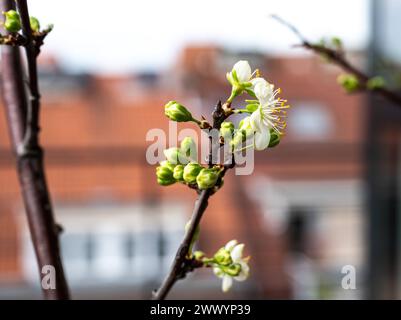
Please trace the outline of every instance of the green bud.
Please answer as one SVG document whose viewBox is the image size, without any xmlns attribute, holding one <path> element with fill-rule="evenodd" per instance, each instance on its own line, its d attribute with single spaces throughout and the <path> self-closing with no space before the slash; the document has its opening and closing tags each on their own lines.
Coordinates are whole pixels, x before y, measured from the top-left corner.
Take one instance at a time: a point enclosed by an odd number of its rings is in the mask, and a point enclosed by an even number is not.
<svg viewBox="0 0 401 320">
<path fill-rule="evenodd" d="M 175 101 L 169 101 L 165 106 L 165 115 L 170 119 L 177 122 L 185 122 L 192 121 L 193 119 L 192 114 L 182 105 Z"/>
<path fill-rule="evenodd" d="M 234 129 L 234 124 L 232 122 L 226 121 L 221 123 L 221 128 L 224 128 L 229 129 L 233 131 Z"/>
<path fill-rule="evenodd" d="M 183 154 L 179 148 L 174 147 L 164 150 L 164 152 L 163 152 L 167 160 L 172 164 L 177 164 L 179 163 L 184 164 L 188 163 L 188 161 L 184 154 Z"/>
<path fill-rule="evenodd" d="M 30 24 L 31 30 L 35 32 L 39 32 L 40 30 L 40 23 L 38 19 L 34 17 L 30 17 Z"/>
<path fill-rule="evenodd" d="M 178 165 L 174 167 L 173 173 L 174 179 L 176 179 L 178 181 L 183 181 L 184 166 L 182 165 Z"/>
<path fill-rule="evenodd" d="M 342 49 L 342 40 L 338 37 L 333 37 L 331 40 L 332 43 L 335 49 L 336 48 L 338 50 Z"/>
<path fill-rule="evenodd" d="M 241 130 L 237 130 L 231 143 L 234 148 L 238 146 L 240 146 L 246 141 L 247 137 L 247 131 L 244 129 L 239 129 Z"/>
<path fill-rule="evenodd" d="M 173 176 L 173 172 L 169 167 L 165 166 L 158 166 L 156 169 L 156 174 L 158 183 L 161 185 L 165 186 L 170 185 L 176 182 Z"/>
<path fill-rule="evenodd" d="M 202 165 L 201 167 L 198 163 L 192 162 L 191 162 L 184 167 L 183 177 L 185 182 L 190 183 L 195 183 L 198 175 L 201 170 L 202 170 Z"/>
<path fill-rule="evenodd" d="M 219 173 L 216 169 L 210 168 L 205 168 L 201 170 L 196 178 L 197 186 L 198 184 L 199 189 L 203 190 L 205 189 L 212 188 L 216 183 L 219 177 Z"/>
<path fill-rule="evenodd" d="M 269 143 L 268 148 L 271 148 L 277 146 L 280 142 L 280 138 L 281 140 L 280 134 L 275 131 L 274 129 L 270 129 L 270 139 Z"/>
<path fill-rule="evenodd" d="M 234 129 L 234 124 L 231 122 L 223 122 L 221 125 L 220 131 L 220 135 L 223 137 L 231 137 L 233 135 Z"/>
<path fill-rule="evenodd" d="M 182 141 L 180 147 L 182 153 L 193 160 L 197 160 L 197 147 L 194 141 L 191 137 L 185 137 Z"/>
<path fill-rule="evenodd" d="M 241 265 L 237 263 L 227 266 L 221 267 L 222 271 L 232 277 L 238 276 L 241 271 Z"/>
<path fill-rule="evenodd" d="M 21 22 L 19 14 L 14 10 L 10 10 L 8 11 L 3 13 L 6 19 L 4 23 L 4 26 L 7 31 L 12 32 L 18 32 L 21 28 Z"/>
<path fill-rule="evenodd" d="M 380 76 L 376 76 L 371 78 L 367 81 L 367 87 L 369 90 L 373 90 L 378 89 L 385 87 L 386 84 L 384 78 Z"/>
<path fill-rule="evenodd" d="M 350 93 L 354 92 L 359 89 L 359 81 L 357 77 L 351 74 L 342 74 L 338 76 L 337 81 L 348 93 Z"/>
<path fill-rule="evenodd" d="M 227 266 L 231 264 L 232 262 L 232 260 L 230 252 L 223 247 L 224 248 L 219 249 L 214 256 L 215 262 L 220 265 L 225 266 Z"/>
<path fill-rule="evenodd" d="M 171 171 L 173 171 L 176 165 L 169 162 L 170 161 L 165 160 L 160 162 L 160 166 L 164 166 L 168 167 Z"/>
</svg>

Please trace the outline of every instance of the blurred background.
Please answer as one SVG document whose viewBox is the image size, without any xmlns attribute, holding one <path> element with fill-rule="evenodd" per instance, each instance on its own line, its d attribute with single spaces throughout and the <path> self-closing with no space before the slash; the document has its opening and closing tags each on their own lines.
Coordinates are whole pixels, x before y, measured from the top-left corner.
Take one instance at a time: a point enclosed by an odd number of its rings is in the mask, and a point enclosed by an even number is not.
<svg viewBox="0 0 401 320">
<path fill-rule="evenodd" d="M 171 293 L 171 298 L 327 299 L 401 298 L 400 231 L 400 130 L 401 112 L 384 101 L 365 95 L 346 95 L 336 82 L 339 69 L 293 45 L 300 42 L 290 31 L 270 18 L 269 14 L 276 14 L 291 22 L 311 41 L 337 36 L 342 39 L 350 60 L 364 70 L 384 76 L 395 90 L 401 84 L 401 46 L 398 41 L 401 13 L 401 2 L 396 0 L 278 1 L 178 1 L 71 0 L 67 1 L 29 0 L 31 13 L 43 23 L 55 23 L 55 28 L 46 40 L 40 59 L 40 81 L 43 105 L 41 139 L 46 151 L 47 173 L 57 221 L 65 227 L 61 238 L 64 263 L 74 298 L 147 299 L 165 275 L 184 232 L 196 195 L 182 186 L 160 187 L 156 182 L 153 166 L 146 163 L 145 152 L 150 143 L 145 139 L 147 131 L 157 127 L 169 132 L 162 106 L 170 99 L 178 100 L 192 110 L 197 117 L 208 116 L 218 99 L 226 99 L 231 91 L 224 75 L 237 60 L 246 59 L 269 80 L 283 89 L 283 95 L 291 105 L 287 133 L 278 147 L 256 154 L 254 175 L 236 176 L 230 172 L 221 191 L 212 198 L 202 224 L 202 231 L 198 247 L 210 255 L 233 237 L 246 244 L 246 253 L 252 256 L 250 280 L 235 284 L 230 294 L 221 294 L 220 283 L 209 270 L 201 270 L 178 283 Z M 0 114 L 0 299 L 36 299 L 41 297 L 36 264 L 29 238 L 3 108 Z M 345 290 L 341 285 L 343 266 L 356 267 L 356 289 Z"/>
</svg>

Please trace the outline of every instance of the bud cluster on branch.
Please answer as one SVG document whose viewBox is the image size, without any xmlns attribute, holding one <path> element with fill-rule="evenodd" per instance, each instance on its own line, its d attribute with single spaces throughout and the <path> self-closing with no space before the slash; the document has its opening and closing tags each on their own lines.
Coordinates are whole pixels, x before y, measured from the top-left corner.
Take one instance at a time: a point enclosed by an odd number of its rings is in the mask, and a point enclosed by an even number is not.
<svg viewBox="0 0 401 320">
<path fill-rule="evenodd" d="M 198 147 L 192 137 L 184 137 L 179 147 L 172 147 L 163 151 L 165 158 L 156 169 L 157 182 L 164 187 L 177 183 L 184 184 L 198 192 L 199 198 L 194 210 L 193 216 L 186 226 L 186 235 L 177 252 L 172 268 L 160 288 L 154 294 L 154 299 L 164 299 L 176 281 L 185 277 L 186 273 L 201 267 L 211 267 L 215 275 L 223 280 L 222 288 L 225 293 L 231 288 L 234 279 L 240 281 L 245 280 L 249 274 L 249 257 L 243 259 L 244 244 L 238 244 L 236 240 L 231 241 L 221 248 L 210 259 L 201 251 L 191 252 L 198 239 L 200 230 L 199 222 L 206 208 L 208 199 L 223 186 L 224 176 L 227 170 L 234 167 L 236 155 L 245 151 L 264 150 L 278 145 L 285 131 L 288 105 L 286 100 L 279 97 L 281 90 L 262 78 L 258 70 L 252 71 L 248 62 L 243 60 L 237 62 L 226 76 L 228 81 L 231 85 L 231 93 L 224 104 L 218 103 L 212 114 L 211 123 L 203 115 L 199 120 L 184 106 L 176 101 L 169 101 L 164 107 L 165 114 L 170 120 L 178 122 L 191 122 L 207 132 L 209 137 L 209 153 L 206 166 L 199 163 L 197 151 Z M 215 163 L 215 156 L 221 147 L 230 154 L 230 161 L 221 163 Z M 249 95 L 242 107 L 233 108 L 234 99 L 244 94 Z M 236 127 L 233 122 L 227 121 L 230 116 L 246 114 Z M 213 133 L 217 133 L 218 139 L 213 139 Z"/>
<path fill-rule="evenodd" d="M 25 46 L 28 44 L 28 40 L 26 36 L 19 31 L 22 31 L 22 26 L 20 14 L 15 10 L 9 10 L 2 13 L 5 19 L 4 22 L 0 22 L 4 27 L 5 30 L 9 32 L 9 34 L 5 35 L 0 34 L 0 44 L 15 46 Z M 39 20 L 34 16 L 29 17 L 29 22 L 31 31 L 31 35 L 36 49 L 36 54 L 39 54 L 40 48 L 43 44 L 45 37 L 51 32 L 53 28 L 52 24 L 46 26 L 45 28 L 41 29 L 41 25 Z"/>
</svg>

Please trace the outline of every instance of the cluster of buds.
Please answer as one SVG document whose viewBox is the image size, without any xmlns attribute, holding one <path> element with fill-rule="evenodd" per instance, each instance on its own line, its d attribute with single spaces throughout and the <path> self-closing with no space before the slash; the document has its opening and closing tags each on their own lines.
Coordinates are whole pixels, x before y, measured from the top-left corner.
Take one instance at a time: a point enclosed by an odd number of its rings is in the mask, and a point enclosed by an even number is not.
<svg viewBox="0 0 401 320">
<path fill-rule="evenodd" d="M 337 78 L 337 82 L 342 86 L 347 93 L 352 93 L 360 89 L 360 84 L 359 80 L 355 75 L 351 74 L 340 74 Z"/>
<path fill-rule="evenodd" d="M 384 78 L 380 76 L 375 76 L 367 80 L 365 85 L 361 83 L 359 79 L 353 74 L 340 74 L 337 78 L 337 82 L 342 86 L 347 93 L 353 93 L 357 91 L 362 89 L 375 90 L 383 88 L 387 85 Z"/>
<path fill-rule="evenodd" d="M 21 24 L 21 20 L 20 16 L 18 12 L 14 10 L 10 10 L 6 12 L 2 12 L 5 17 L 4 26 L 4 27 L 7 31 L 15 33 L 20 31 L 22 26 Z M 33 33 L 40 32 L 40 24 L 39 20 L 35 17 L 31 16 L 30 19 L 30 26 Z"/>
<path fill-rule="evenodd" d="M 191 137 L 187 137 L 182 140 L 179 148 L 175 147 L 164 150 L 164 154 L 167 160 L 162 161 L 156 169 L 157 180 L 160 185 L 167 186 L 179 182 L 190 185 L 196 185 L 198 189 L 202 190 L 212 188 L 214 187 L 219 179 L 221 169 L 218 165 L 211 168 L 206 168 L 196 162 L 197 156 L 197 147 L 194 141 Z"/>
<path fill-rule="evenodd" d="M 209 124 L 203 116 L 201 120 L 197 120 L 186 107 L 175 101 L 169 101 L 164 107 L 165 114 L 170 120 L 178 122 L 193 122 L 203 129 L 209 130 L 209 136 L 213 142 L 211 130 L 218 129 L 220 138 L 218 147 L 229 142 L 229 150 L 234 159 L 235 154 L 249 148 L 257 150 L 264 150 L 278 145 L 286 127 L 286 111 L 289 107 L 286 100 L 279 98 L 281 91 L 262 77 L 258 70 L 252 71 L 248 61 L 239 61 L 233 67 L 231 71 L 227 73 L 227 79 L 232 86 L 230 96 L 223 105 L 219 104 L 213 113 L 213 127 Z M 225 165 L 212 163 L 214 146 L 212 142 L 208 167 L 204 167 L 197 162 L 197 147 L 192 138 L 187 137 L 182 141 L 180 146 L 164 150 L 165 159 L 156 169 L 157 182 L 161 185 L 166 186 L 179 182 L 199 190 L 205 190 L 213 188 L 213 192 L 217 191 L 223 184 L 223 178 L 226 169 Z M 187 256 L 188 260 L 198 265 L 213 268 L 214 274 L 222 280 L 222 288 L 225 293 L 230 289 L 234 280 L 241 281 L 245 280 L 249 275 L 248 257 L 243 257 L 244 244 L 240 244 L 235 240 L 230 241 L 210 258 L 205 257 L 203 252 L 197 251 L 192 254 L 192 248 L 199 235 L 198 225 Z M 246 100 L 243 108 L 233 108 L 234 99 L 243 94 L 250 95 L 250 100 Z M 227 121 L 227 117 L 234 115 L 247 114 L 236 127 L 233 122 Z"/>
<path fill-rule="evenodd" d="M 225 246 L 221 248 L 210 258 L 206 257 L 204 253 L 200 251 L 194 252 L 194 258 L 205 266 L 208 267 L 212 267 L 215 275 L 222 279 L 222 289 L 224 293 L 231 289 L 234 280 L 239 281 L 243 281 L 247 279 L 250 273 L 250 269 L 248 264 L 250 257 L 243 257 L 244 244 L 238 244 L 238 240 L 230 240 Z"/>
<path fill-rule="evenodd" d="M 19 14 L 16 10 L 10 10 L 2 13 L 5 17 L 4 22 L 0 23 L 5 27 L 3 28 L 11 34 L 7 35 L 0 35 L 0 43 L 10 45 L 24 45 L 26 39 L 19 33 L 22 29 L 22 25 L 21 18 Z M 35 17 L 31 16 L 29 19 L 30 23 L 30 27 L 32 32 L 32 36 L 36 38 L 39 45 L 40 46 L 44 38 L 53 28 L 53 25 L 49 25 L 42 29 L 41 28 L 40 21 Z"/>
</svg>

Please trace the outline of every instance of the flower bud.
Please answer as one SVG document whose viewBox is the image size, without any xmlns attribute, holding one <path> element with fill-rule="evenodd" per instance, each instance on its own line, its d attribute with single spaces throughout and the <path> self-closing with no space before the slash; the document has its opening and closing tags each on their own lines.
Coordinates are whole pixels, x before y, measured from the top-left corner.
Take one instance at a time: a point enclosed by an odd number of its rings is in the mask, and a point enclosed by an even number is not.
<svg viewBox="0 0 401 320">
<path fill-rule="evenodd" d="M 252 73 L 250 65 L 247 61 L 242 60 L 237 62 L 233 67 L 233 69 L 226 75 L 227 79 L 232 86 L 232 91 L 230 96 L 227 101 L 230 102 L 237 96 L 241 94 L 244 90 L 248 92 L 252 86 L 250 81 L 252 77 Z"/>
<path fill-rule="evenodd" d="M 184 106 L 180 104 L 175 101 L 169 101 L 165 106 L 165 115 L 170 119 L 177 122 L 183 122 L 192 121 L 193 119 L 192 115 L 191 114 Z"/>
<path fill-rule="evenodd" d="M 224 266 L 227 266 L 231 264 L 232 262 L 232 260 L 230 252 L 223 247 L 224 248 L 219 249 L 214 256 L 214 258 L 217 264 Z"/>
<path fill-rule="evenodd" d="M 197 160 L 197 146 L 194 141 L 191 137 L 185 137 L 182 141 L 180 146 L 181 148 L 181 152 L 187 157 L 195 161 Z"/>
<path fill-rule="evenodd" d="M 216 183 L 219 176 L 219 174 L 217 170 L 212 168 L 208 168 L 207 170 L 206 168 L 201 170 L 196 179 L 197 184 L 199 188 L 199 189 L 203 190 L 205 189 L 212 188 Z"/>
<path fill-rule="evenodd" d="M 173 176 L 173 171 L 167 166 L 158 166 L 156 169 L 156 174 L 158 183 L 161 185 L 166 186 L 175 183 L 175 180 Z"/>
<path fill-rule="evenodd" d="M 184 164 L 188 163 L 188 161 L 186 157 L 184 155 L 179 148 L 174 147 L 164 150 L 164 152 L 163 152 L 167 160 L 172 164 L 177 164 L 179 163 Z"/>
<path fill-rule="evenodd" d="M 174 167 L 173 173 L 174 179 L 176 179 L 178 181 L 183 181 L 184 166 L 182 165 L 178 165 Z"/>
<path fill-rule="evenodd" d="M 165 160 L 160 162 L 160 166 L 164 166 L 168 167 L 171 171 L 173 171 L 176 165 L 169 162 L 170 161 Z"/>
<path fill-rule="evenodd" d="M 30 17 L 30 26 L 32 31 L 35 32 L 39 32 L 40 30 L 40 23 L 38 19 L 34 17 Z"/>
<path fill-rule="evenodd" d="M 4 23 L 4 26 L 7 31 L 12 32 L 18 32 L 21 28 L 21 22 L 19 14 L 14 10 L 10 10 L 8 11 L 3 13 L 6 19 Z"/>
<path fill-rule="evenodd" d="M 198 175 L 202 168 L 198 163 L 193 162 L 188 164 L 184 167 L 183 175 L 184 181 L 188 183 L 195 183 Z"/>
<path fill-rule="evenodd" d="M 336 50 L 342 50 L 343 46 L 342 40 L 338 37 L 332 37 L 331 42 L 333 46 Z"/>
<path fill-rule="evenodd" d="M 348 93 L 350 93 L 354 92 L 359 89 L 359 82 L 358 78 L 354 75 L 350 74 L 342 74 L 338 76 L 337 81 Z"/>
<path fill-rule="evenodd" d="M 268 148 L 271 148 L 277 146 L 280 142 L 281 138 L 279 133 L 277 133 L 274 129 L 270 129 L 270 139 L 269 143 Z"/>
<path fill-rule="evenodd" d="M 379 89 L 385 87 L 386 83 L 384 78 L 380 76 L 376 76 L 374 77 L 373 77 L 368 80 L 366 85 L 369 90 L 374 90 Z"/>
<path fill-rule="evenodd" d="M 231 142 L 231 144 L 235 147 L 242 146 L 242 145 L 246 140 L 247 139 L 246 130 L 242 129 L 238 130 L 237 130 Z"/>
<path fill-rule="evenodd" d="M 234 129 L 234 124 L 231 122 L 223 122 L 221 125 L 220 131 L 220 135 L 223 137 L 231 137 L 233 135 Z"/>
</svg>

